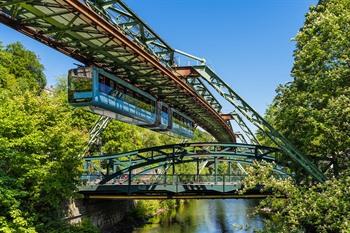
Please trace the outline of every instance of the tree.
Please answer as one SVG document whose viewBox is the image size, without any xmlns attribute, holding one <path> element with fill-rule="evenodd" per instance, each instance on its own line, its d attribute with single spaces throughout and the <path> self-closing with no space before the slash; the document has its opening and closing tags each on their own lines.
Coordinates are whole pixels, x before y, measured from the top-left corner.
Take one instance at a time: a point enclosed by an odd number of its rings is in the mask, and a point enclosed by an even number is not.
<svg viewBox="0 0 350 233">
<path fill-rule="evenodd" d="M 349 172 L 350 166 L 350 47 L 350 0 L 323 0 L 315 7 L 311 7 L 304 25 L 295 38 L 297 44 L 294 54 L 294 64 L 292 72 L 293 79 L 289 84 L 278 86 L 277 95 L 267 112 L 267 119 L 293 143 L 301 151 L 316 160 L 332 160 L 335 178 L 331 173 L 327 182 L 303 187 L 297 186 L 290 180 L 279 181 L 271 175 L 271 167 L 263 168 L 259 166 L 247 170 L 250 175 L 245 181 L 245 185 L 251 188 L 257 185 L 272 189 L 276 193 L 288 197 L 284 199 L 273 196 L 262 202 L 262 209 L 269 217 L 265 228 L 265 232 L 349 232 L 350 226 Z M 323 161 L 318 165 L 325 165 Z"/>
<path fill-rule="evenodd" d="M 292 72 L 293 81 L 285 85 L 278 86 L 277 95 L 267 112 L 267 119 L 280 131 L 299 149 L 304 153 L 316 159 L 325 159 L 334 161 L 336 168 L 338 163 L 345 168 L 349 166 L 350 136 L 350 49 L 350 33 L 348 29 L 350 25 L 350 2 L 346 0 L 327 0 L 322 2 L 316 7 L 311 7 L 309 12 L 306 16 L 305 24 L 296 37 L 296 49 L 294 53 L 295 60 Z"/>
<path fill-rule="evenodd" d="M 328 233 L 349 232 L 350 226 L 350 192 L 349 188 L 350 178 L 348 171 L 345 176 L 338 179 L 331 179 L 325 182 L 308 187 L 297 186 L 292 179 L 288 179 L 280 180 L 275 177 L 273 171 L 273 165 L 264 163 L 260 164 L 256 163 L 251 167 L 246 168 L 248 174 L 244 181 L 244 188 L 241 192 L 249 191 L 257 186 L 262 187 L 262 192 L 272 192 L 271 196 L 261 202 L 258 213 L 267 217 L 263 232 L 294 233 L 306 232 L 311 233 Z"/>
<path fill-rule="evenodd" d="M 46 82 L 43 72 L 43 68 L 36 56 L 21 45 L 17 43 L 0 48 L 0 158 L 0 232 L 28 233 L 41 232 L 51 232 L 56 229 L 60 229 L 59 232 L 83 232 L 85 227 L 90 224 L 84 222 L 81 226 L 69 226 L 59 219 L 63 217 L 62 202 L 74 196 L 81 172 L 81 160 L 79 156 L 88 139 L 87 128 L 83 127 L 74 120 L 76 111 L 69 107 L 58 93 L 48 94 L 42 91 Z"/>
<path fill-rule="evenodd" d="M 6 76 L 0 78 L 0 87 L 10 88 L 11 89 L 16 88 L 22 90 L 43 90 L 46 85 L 46 80 L 45 76 L 43 72 L 44 68 L 40 62 L 38 58 L 34 53 L 30 51 L 25 49 L 19 42 L 10 44 L 4 48 L 0 47 L 0 74 L 6 72 Z M 14 77 L 18 81 L 14 84 Z"/>
</svg>

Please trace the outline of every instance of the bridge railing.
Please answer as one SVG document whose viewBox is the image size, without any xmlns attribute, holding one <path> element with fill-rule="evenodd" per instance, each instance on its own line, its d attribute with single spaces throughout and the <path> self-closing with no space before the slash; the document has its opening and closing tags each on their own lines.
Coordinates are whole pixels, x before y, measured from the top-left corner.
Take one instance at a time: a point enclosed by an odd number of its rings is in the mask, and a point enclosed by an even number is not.
<svg viewBox="0 0 350 233">
<path fill-rule="evenodd" d="M 115 178 L 107 183 L 106 185 L 165 185 L 237 185 L 241 183 L 245 176 L 243 175 L 212 175 L 180 174 L 169 175 L 165 174 L 139 174 L 135 175 L 122 175 Z M 98 173 L 94 174 L 85 174 L 81 176 L 81 180 L 83 185 L 98 185 L 103 179 L 103 175 Z"/>
</svg>

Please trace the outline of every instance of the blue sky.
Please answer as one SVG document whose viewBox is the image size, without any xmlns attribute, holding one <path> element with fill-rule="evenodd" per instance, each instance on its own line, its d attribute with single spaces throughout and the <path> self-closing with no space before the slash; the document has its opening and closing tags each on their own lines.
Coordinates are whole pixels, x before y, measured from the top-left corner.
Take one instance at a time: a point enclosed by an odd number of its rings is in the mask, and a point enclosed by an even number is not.
<svg viewBox="0 0 350 233">
<path fill-rule="evenodd" d="M 125 2 L 165 40 L 173 47 L 206 59 L 208 64 L 229 84 L 260 113 L 263 114 L 275 95 L 276 87 L 291 80 L 290 73 L 293 61 L 292 56 L 295 44 L 291 39 L 295 36 L 304 21 L 304 16 L 310 6 L 316 4 L 318 0 L 215 0 L 151 0 L 126 0 Z M 17 32 L 0 24 L 0 40 L 5 44 L 17 41 L 21 42 L 29 49 L 37 53 L 44 65 L 49 84 L 54 84 L 56 77 L 66 74 L 67 70 L 73 67 L 76 61 Z M 232 110 L 229 105 L 224 104 L 224 111 Z"/>
</svg>

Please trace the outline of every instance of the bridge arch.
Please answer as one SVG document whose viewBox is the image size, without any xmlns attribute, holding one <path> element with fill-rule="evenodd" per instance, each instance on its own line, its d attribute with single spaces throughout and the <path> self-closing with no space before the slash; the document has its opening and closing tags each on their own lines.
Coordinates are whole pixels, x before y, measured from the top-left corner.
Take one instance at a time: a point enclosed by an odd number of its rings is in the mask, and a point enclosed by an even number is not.
<svg viewBox="0 0 350 233">
<path fill-rule="evenodd" d="M 275 154 L 279 152 L 280 149 L 258 145 L 234 143 L 221 143 L 211 142 L 209 143 L 187 143 L 167 145 L 147 148 L 111 155 L 93 156 L 84 158 L 86 168 L 90 166 L 95 161 L 105 161 L 107 164 L 107 174 L 104 174 L 103 178 L 100 182 L 100 184 L 104 184 L 118 177 L 126 174 L 130 174 L 134 171 L 138 170 L 136 175 L 143 174 L 147 172 L 166 165 L 172 167 L 172 173 L 174 173 L 174 165 L 179 164 L 197 162 L 197 170 L 198 168 L 198 162 L 208 161 L 213 163 L 217 161 L 234 162 L 251 165 L 256 161 L 264 161 L 277 164 L 277 167 L 273 170 L 280 175 L 288 175 L 284 169 L 275 158 Z"/>
</svg>

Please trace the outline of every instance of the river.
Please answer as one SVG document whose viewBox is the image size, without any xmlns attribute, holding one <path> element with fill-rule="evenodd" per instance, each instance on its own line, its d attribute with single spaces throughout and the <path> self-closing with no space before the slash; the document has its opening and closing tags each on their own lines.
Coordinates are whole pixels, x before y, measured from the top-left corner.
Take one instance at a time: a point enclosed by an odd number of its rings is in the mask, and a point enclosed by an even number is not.
<svg viewBox="0 0 350 233">
<path fill-rule="evenodd" d="M 254 229 L 261 229 L 263 225 L 263 221 L 261 217 L 252 215 L 253 209 L 259 202 L 255 200 L 244 200 L 193 200 L 172 211 L 159 217 L 157 224 L 147 224 L 139 228 L 134 229 L 133 233 L 227 233 L 231 232 L 244 233 L 249 233 L 254 231 Z"/>
</svg>

